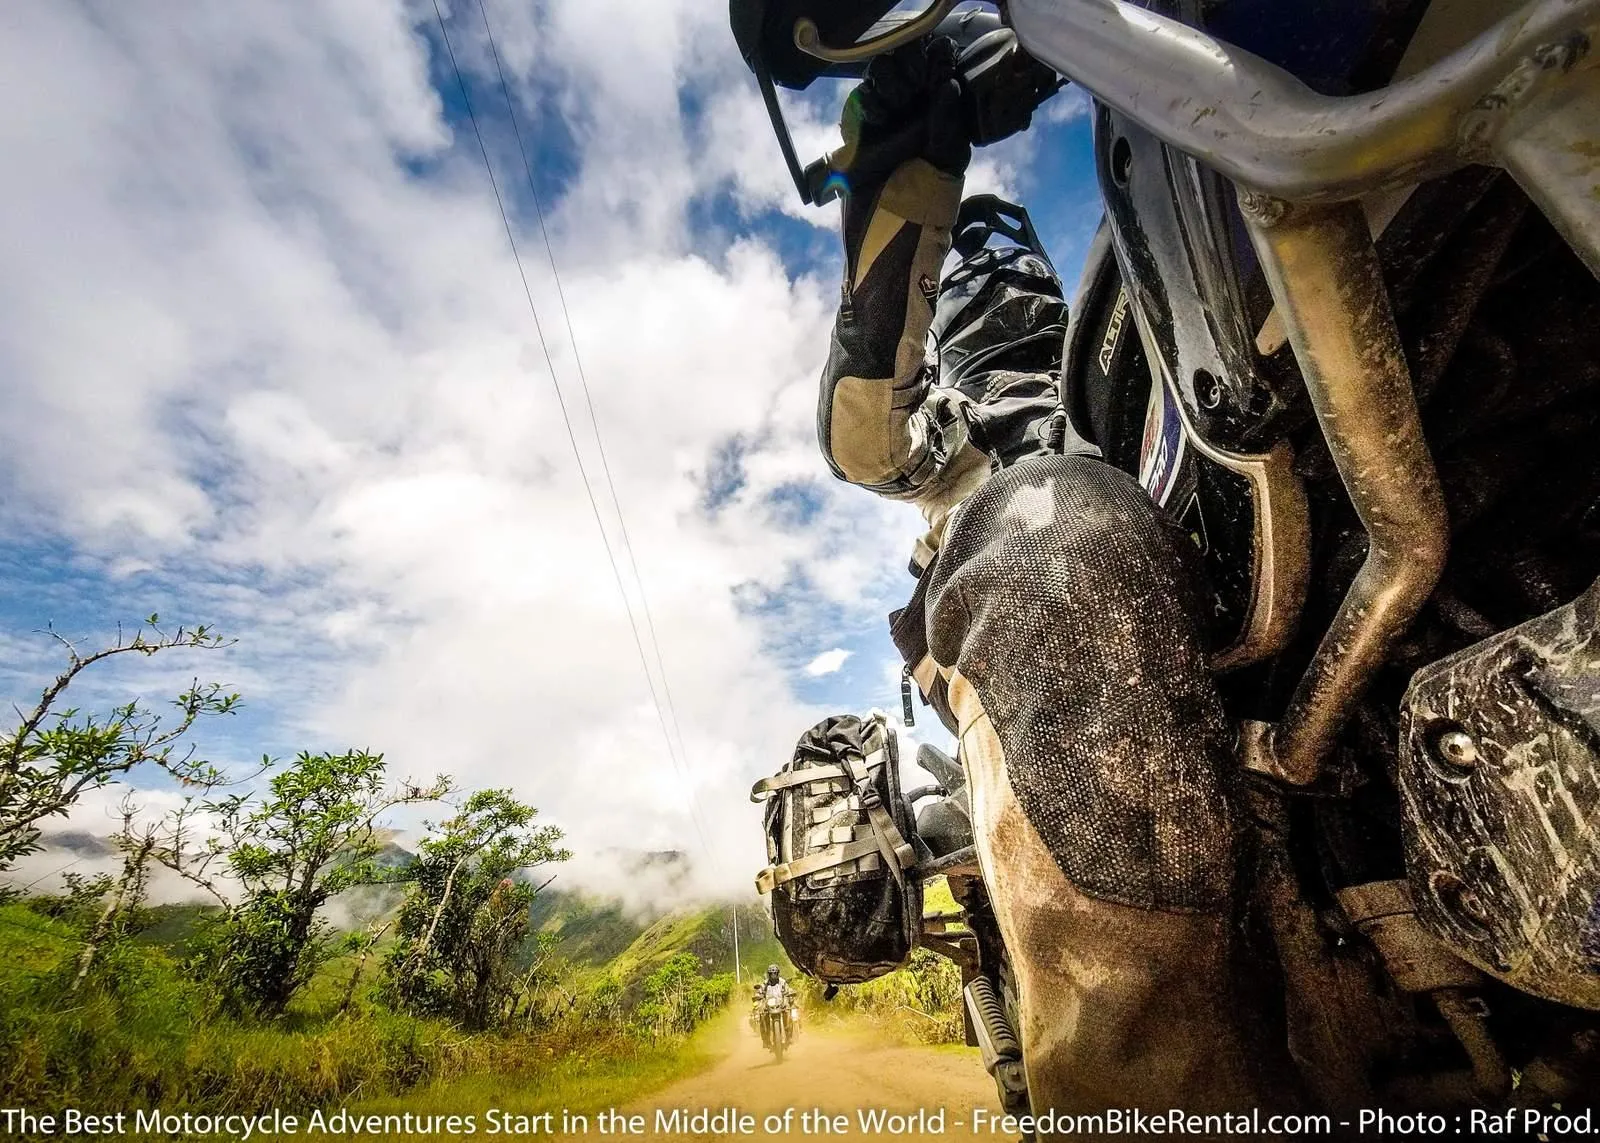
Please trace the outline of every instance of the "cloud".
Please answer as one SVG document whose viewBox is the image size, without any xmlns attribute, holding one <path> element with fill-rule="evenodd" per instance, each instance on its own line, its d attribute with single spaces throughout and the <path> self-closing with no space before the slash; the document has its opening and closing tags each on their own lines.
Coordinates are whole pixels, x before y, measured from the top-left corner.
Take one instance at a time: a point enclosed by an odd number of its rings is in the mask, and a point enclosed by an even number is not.
<svg viewBox="0 0 1600 1143">
<path fill-rule="evenodd" d="M 0 388 L 9 414 L 0 423 L 0 695 L 31 704 L 56 665 L 48 644 L 26 636 L 49 621 L 94 643 L 120 618 L 213 619 L 241 642 L 223 651 L 115 665 L 73 687 L 86 709 L 135 696 L 159 703 L 195 676 L 225 679 L 246 696 L 239 716 L 203 729 L 203 750 L 222 759 L 361 745 L 385 752 L 395 777 L 453 773 L 467 786 L 510 786 L 565 829 L 577 857 L 562 881 L 611 884 L 618 846 L 690 853 L 698 888 L 743 893 L 764 857 L 747 787 L 789 757 L 796 735 L 827 712 L 803 696 L 837 648 L 801 666 L 809 648 L 881 633 L 884 613 L 904 603 L 916 514 L 833 480 L 816 450 L 815 397 L 837 290 L 836 212 L 800 208 L 719 6 L 694 0 L 485 0 L 532 160 L 560 280 L 554 278 L 475 0 L 445 10 L 522 260 L 515 260 L 428 0 L 355 0 L 332 6 L 71 5 L 24 0 L 9 9 L 0 55 L 11 98 L 0 118 Z M 979 152 L 968 188 L 1016 193 L 1042 144 L 1025 136 Z M 820 153 L 836 138 L 837 90 L 786 98 L 802 155 Z M 845 705 L 895 702 L 892 683 Z"/>
<path fill-rule="evenodd" d="M 110 786 L 86 791 L 67 815 L 41 821 L 40 848 L 22 857 L 0 875 L 0 884 L 39 894 L 65 892 L 69 874 L 85 878 L 100 876 L 118 877 L 123 873 L 124 855 L 109 839 L 121 826 L 124 805 L 133 812 L 134 831 L 157 822 L 184 803 L 181 795 L 165 791 L 148 791 L 130 796 L 122 787 Z M 153 902 L 211 902 L 215 899 L 204 889 L 153 861 L 146 870 L 148 899 Z"/>
<path fill-rule="evenodd" d="M 852 652 L 848 650 L 836 648 L 820 653 L 803 668 L 805 674 L 814 678 L 834 673 L 840 670 L 846 660 L 851 656 Z"/>
<path fill-rule="evenodd" d="M 834 298 L 833 281 L 787 268 L 769 233 L 746 221 L 792 198 L 770 144 L 726 128 L 754 122 L 760 106 L 716 9 L 698 3 L 490 5 L 534 142 L 573 336 L 570 340 L 470 2 L 449 15 L 539 312 L 535 328 L 474 139 L 432 28 L 432 6 L 368 0 L 308 12 L 261 7 L 208 15 L 170 4 L 88 9 L 35 1 L 12 13 L 0 57 L 18 92 L 0 125 L 9 170 L 0 194 L 0 374 L 10 415 L 0 424 L 1 530 L 13 545 L 44 537 L 64 545 L 81 590 L 18 563 L 8 571 L 8 638 L 53 618 L 87 632 L 148 610 L 218 621 L 242 642 L 204 665 L 117 674 L 95 698 L 125 686 L 155 697 L 189 670 L 226 678 L 246 693 L 247 715 L 206 731 L 215 754 L 363 746 L 385 751 L 396 777 L 452 772 L 466 785 L 510 785 L 566 830 L 581 861 L 615 843 L 691 852 L 704 885 L 743 889 L 762 856 L 745 793 L 819 714 L 793 692 L 783 620 L 743 602 L 803 580 L 837 627 L 876 625 L 902 595 L 913 514 L 829 479 L 815 449 L 814 400 Z M 704 508 L 707 474 L 730 440 L 744 441 L 738 486 L 714 514 Z M 704 246 L 694 212 L 730 200 L 725 242 Z M 4 688 L 25 698 L 42 681 L 32 673 Z M 860 540 L 842 550 L 825 539 L 841 527 Z M 776 510 L 802 487 L 805 512 Z"/>
<path fill-rule="evenodd" d="M 1090 101 L 1086 91 L 1077 85 L 1069 85 L 1045 103 L 1040 113 L 1043 122 L 1060 124 L 1089 117 Z"/>
</svg>

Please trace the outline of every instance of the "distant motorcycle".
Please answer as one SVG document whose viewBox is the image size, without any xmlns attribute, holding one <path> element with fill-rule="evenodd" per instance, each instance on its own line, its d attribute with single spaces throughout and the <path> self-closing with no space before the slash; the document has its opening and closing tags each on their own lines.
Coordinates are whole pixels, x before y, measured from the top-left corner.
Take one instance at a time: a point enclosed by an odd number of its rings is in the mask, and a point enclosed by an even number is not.
<svg viewBox="0 0 1600 1143">
<path fill-rule="evenodd" d="M 782 1063 L 786 1051 L 793 1041 L 798 1022 L 798 1011 L 793 1005 L 788 989 L 781 985 L 765 986 L 757 1003 L 755 1018 L 764 1047 L 773 1052 L 775 1062 Z"/>
</svg>

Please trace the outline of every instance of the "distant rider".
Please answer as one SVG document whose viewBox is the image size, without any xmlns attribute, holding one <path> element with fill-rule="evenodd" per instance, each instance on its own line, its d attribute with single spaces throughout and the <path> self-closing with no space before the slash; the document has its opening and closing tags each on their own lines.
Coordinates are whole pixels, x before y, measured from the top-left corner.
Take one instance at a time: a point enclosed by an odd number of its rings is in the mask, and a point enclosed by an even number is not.
<svg viewBox="0 0 1600 1143">
<path fill-rule="evenodd" d="M 790 1039 L 798 1029 L 798 996 L 787 980 L 783 979 L 778 964 L 768 964 L 765 979 L 757 982 L 753 985 L 752 1008 L 752 1022 L 758 1022 L 762 1004 L 774 990 L 790 1013 L 791 1030 Z"/>
<path fill-rule="evenodd" d="M 783 979 L 778 964 L 768 964 L 765 980 L 757 981 L 753 987 L 753 1003 L 758 1005 L 767 997 L 769 989 L 776 988 L 791 1008 L 795 1006 L 797 997 L 790 983 Z"/>
</svg>

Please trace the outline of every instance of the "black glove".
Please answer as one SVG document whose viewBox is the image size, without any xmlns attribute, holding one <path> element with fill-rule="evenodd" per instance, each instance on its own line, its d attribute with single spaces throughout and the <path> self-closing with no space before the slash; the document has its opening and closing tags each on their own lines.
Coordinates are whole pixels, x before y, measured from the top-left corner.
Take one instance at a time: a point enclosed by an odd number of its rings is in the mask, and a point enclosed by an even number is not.
<svg viewBox="0 0 1600 1143">
<path fill-rule="evenodd" d="M 971 159 L 971 146 L 963 108 L 955 44 L 948 36 L 925 37 L 870 61 L 864 79 L 848 97 L 840 122 L 846 146 L 831 165 L 846 172 L 854 191 L 882 184 L 903 163 L 919 157 L 948 174 L 961 176 Z"/>
</svg>

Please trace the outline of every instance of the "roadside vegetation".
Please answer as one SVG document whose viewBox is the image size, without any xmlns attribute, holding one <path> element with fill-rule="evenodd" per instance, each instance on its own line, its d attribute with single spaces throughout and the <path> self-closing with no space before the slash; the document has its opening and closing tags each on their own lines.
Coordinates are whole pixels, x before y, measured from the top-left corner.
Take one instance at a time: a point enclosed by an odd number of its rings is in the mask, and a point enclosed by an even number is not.
<svg viewBox="0 0 1600 1143">
<path fill-rule="evenodd" d="M 111 657 L 214 650 L 227 642 L 205 627 L 166 633 L 154 615 L 136 633 L 89 655 L 62 639 L 67 665 L 0 739 L 0 876 L 42 845 L 48 819 L 64 816 L 83 794 L 157 768 L 177 779 L 192 796 L 164 822 L 143 821 L 130 800 L 113 842 L 122 860 L 116 874 L 67 877 L 66 891 L 38 897 L 0 889 L 0 1105 L 248 1111 L 381 1103 L 426 1090 L 471 1098 L 497 1086 L 580 1108 L 591 1098 L 610 1104 L 671 1078 L 699 1060 L 689 1038 L 734 994 L 734 972 L 722 940 L 729 909 L 659 919 L 601 964 L 571 960 L 549 911 L 535 908 L 554 867 L 569 857 L 557 830 L 508 790 L 459 791 L 445 774 L 421 784 L 393 780 L 380 754 L 358 749 L 267 760 L 243 775 L 196 758 L 188 739 L 199 720 L 231 714 L 241 700 L 220 685 L 194 683 L 166 714 L 129 703 L 100 714 L 68 707 L 64 697 L 82 672 Z M 412 853 L 395 845 L 384 823 L 391 810 L 415 803 L 446 807 Z M 177 874 L 208 904 L 151 906 L 148 885 L 158 868 Z M 601 945 L 613 948 L 627 923 L 610 916 Z M 331 918 L 360 912 L 367 920 L 339 929 Z M 771 955 L 757 940 L 752 956 Z"/>
<path fill-rule="evenodd" d="M 281 1016 L 269 1019 L 227 1012 L 193 974 L 183 946 L 165 947 L 120 940 L 104 950 L 87 985 L 70 992 L 85 919 L 50 915 L 61 899 L 34 899 L 0 906 L 0 1101 L 9 1106 L 75 1106 L 110 1109 L 157 1105 L 170 1110 L 232 1110 L 303 1109 L 406 1098 L 422 1090 L 468 1094 L 495 1086 L 578 1107 L 571 1094 L 587 1090 L 608 1105 L 668 1080 L 700 1063 L 686 1030 L 667 1032 L 658 1007 L 630 1011 L 586 991 L 570 1012 L 524 1018 L 476 1033 L 447 1018 L 399 1011 L 380 1000 L 376 979 L 346 996 L 360 957 L 344 953 L 326 960 Z M 721 1001 L 695 1010 L 702 1019 L 723 1007 Z M 429 1106 L 448 1106 L 430 1096 Z"/>
<path fill-rule="evenodd" d="M 700 1033 L 772 961 L 794 976 L 759 905 L 679 910 L 642 922 L 615 903 L 550 889 L 551 871 L 569 857 L 559 831 L 506 789 L 460 791 L 446 774 L 421 783 L 394 780 L 380 754 L 358 749 L 263 760 L 242 774 L 197 757 L 190 734 L 202 720 L 230 715 L 241 700 L 222 685 L 193 683 L 163 712 L 133 704 L 87 713 L 65 701 L 81 673 L 111 658 L 217 650 L 228 642 L 206 627 L 165 631 L 154 615 L 133 634 L 88 655 L 62 639 L 67 664 L 0 740 L 0 887 L 17 861 L 40 848 L 50 819 L 63 817 L 84 794 L 160 769 L 190 795 L 165 821 L 143 821 L 130 795 L 111 843 L 121 868 L 92 877 L 66 873 L 64 890 L 43 897 L 0 888 L 0 1105 L 250 1112 L 344 1106 L 386 1112 L 422 1100 L 438 1111 L 507 1104 L 530 1112 L 562 1105 L 580 1111 L 623 1102 L 701 1065 L 710 1051 Z M 907 1040 L 935 1043 L 961 1039 L 960 974 L 948 961 L 920 950 L 906 969 L 823 1002 L 813 981 L 798 977 L 810 1022 L 855 1013 Z M 386 817 L 407 805 L 442 806 L 411 851 L 395 845 Z M 185 881 L 202 904 L 149 903 L 151 876 L 163 870 Z M 746 986 L 736 984 L 735 944 Z"/>
<path fill-rule="evenodd" d="M 906 967 L 864 984 L 841 988 L 832 1001 L 822 1001 L 820 984 L 803 977 L 801 992 L 808 1019 L 826 1021 L 848 1015 L 863 1016 L 891 1037 L 910 1043 L 942 1044 L 964 1042 L 960 970 L 953 962 L 924 948 L 917 948 Z"/>
</svg>

